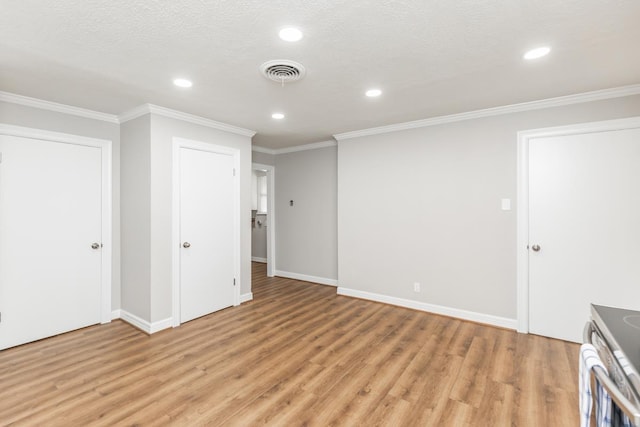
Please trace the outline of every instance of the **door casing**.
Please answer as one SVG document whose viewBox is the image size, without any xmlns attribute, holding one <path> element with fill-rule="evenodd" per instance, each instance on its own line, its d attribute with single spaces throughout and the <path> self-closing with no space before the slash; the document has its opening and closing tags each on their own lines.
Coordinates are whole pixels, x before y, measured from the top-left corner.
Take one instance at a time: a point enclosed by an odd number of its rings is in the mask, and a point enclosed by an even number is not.
<svg viewBox="0 0 640 427">
<path fill-rule="evenodd" d="M 267 203 L 268 207 L 267 224 L 267 277 L 274 277 L 276 257 L 276 246 L 275 241 L 276 237 L 275 228 L 275 166 L 256 163 L 252 163 L 252 170 L 265 170 L 267 175 Z"/>
<path fill-rule="evenodd" d="M 241 198 L 240 183 L 241 172 L 240 165 L 240 150 L 225 146 L 178 137 L 174 137 L 172 155 L 172 259 L 172 326 L 176 327 L 181 324 L 180 317 L 180 250 L 181 246 L 180 235 L 180 149 L 187 148 L 214 153 L 223 154 L 232 156 L 235 174 L 233 193 L 234 194 L 233 203 L 233 266 L 234 276 L 236 280 L 234 292 L 234 306 L 240 305 L 241 270 L 240 266 L 241 258 L 241 249 L 240 238 L 241 232 L 240 211 L 240 202 Z"/>
<path fill-rule="evenodd" d="M 603 132 L 636 128 L 640 127 L 640 117 L 594 122 L 585 123 L 556 127 L 537 129 L 518 132 L 517 161 L 517 274 L 517 332 L 524 333 L 529 333 L 529 252 L 528 248 L 529 242 L 529 145 L 530 141 L 536 138 L 543 138 Z"/>
<path fill-rule="evenodd" d="M 43 130 L 0 123 L 0 134 L 4 135 L 34 139 L 51 142 L 80 145 L 99 148 L 101 152 L 101 207 L 101 215 L 102 219 L 101 230 L 102 235 L 101 262 L 101 308 L 100 319 L 101 323 L 109 323 L 112 319 L 112 304 L 111 300 L 112 288 L 112 183 L 112 141 L 108 140 Z"/>
</svg>

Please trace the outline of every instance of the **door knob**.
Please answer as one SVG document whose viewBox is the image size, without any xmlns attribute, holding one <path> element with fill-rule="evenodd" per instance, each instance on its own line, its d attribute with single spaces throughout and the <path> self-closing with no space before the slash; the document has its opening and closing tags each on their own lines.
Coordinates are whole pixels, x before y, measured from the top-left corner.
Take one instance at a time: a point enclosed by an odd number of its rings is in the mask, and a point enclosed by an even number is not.
<svg viewBox="0 0 640 427">
<path fill-rule="evenodd" d="M 540 251 L 540 249 L 541 249 L 539 245 L 536 244 L 532 246 L 532 250 L 536 252 Z"/>
<path fill-rule="evenodd" d="M 95 250 L 99 248 L 100 248 L 100 244 L 96 242 L 95 242 L 91 244 L 91 248 Z"/>
<path fill-rule="evenodd" d="M 182 246 L 185 248 L 188 248 L 192 245 L 188 242 L 184 242 Z"/>
</svg>

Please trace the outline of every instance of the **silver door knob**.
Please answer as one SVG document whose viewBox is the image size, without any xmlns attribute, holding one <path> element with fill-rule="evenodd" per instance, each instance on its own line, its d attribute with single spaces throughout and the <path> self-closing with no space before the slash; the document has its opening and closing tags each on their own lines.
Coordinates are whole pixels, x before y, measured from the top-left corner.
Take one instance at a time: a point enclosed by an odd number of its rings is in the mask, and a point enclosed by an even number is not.
<svg viewBox="0 0 640 427">
<path fill-rule="evenodd" d="M 95 250 L 99 248 L 100 248 L 100 244 L 96 242 L 95 242 L 91 244 L 91 248 Z"/>
<path fill-rule="evenodd" d="M 539 245 L 536 244 L 532 246 L 532 250 L 536 252 L 540 251 L 540 249 L 541 249 Z"/>
<path fill-rule="evenodd" d="M 184 242 L 182 246 L 185 248 L 188 248 L 192 245 L 188 242 Z"/>
</svg>

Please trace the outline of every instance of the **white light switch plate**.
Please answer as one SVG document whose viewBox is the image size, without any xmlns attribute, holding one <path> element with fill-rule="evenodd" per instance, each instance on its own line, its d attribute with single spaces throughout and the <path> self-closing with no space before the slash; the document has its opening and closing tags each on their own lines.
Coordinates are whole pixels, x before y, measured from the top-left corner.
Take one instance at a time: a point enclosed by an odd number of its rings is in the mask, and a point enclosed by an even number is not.
<svg viewBox="0 0 640 427">
<path fill-rule="evenodd" d="M 511 200 L 509 199 L 501 199 L 501 209 L 504 211 L 510 211 L 511 209 Z"/>
</svg>

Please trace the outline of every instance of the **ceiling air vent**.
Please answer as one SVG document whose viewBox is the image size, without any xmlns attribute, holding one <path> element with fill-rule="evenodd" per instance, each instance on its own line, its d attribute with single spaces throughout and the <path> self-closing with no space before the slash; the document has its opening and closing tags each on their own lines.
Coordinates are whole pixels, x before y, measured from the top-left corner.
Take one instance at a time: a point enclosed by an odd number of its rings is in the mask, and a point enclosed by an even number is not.
<svg viewBox="0 0 640 427">
<path fill-rule="evenodd" d="M 274 60 L 263 63 L 260 67 L 262 74 L 269 79 L 282 84 L 296 81 L 301 79 L 305 74 L 305 68 L 300 64 L 296 62 L 288 60 Z"/>
</svg>

